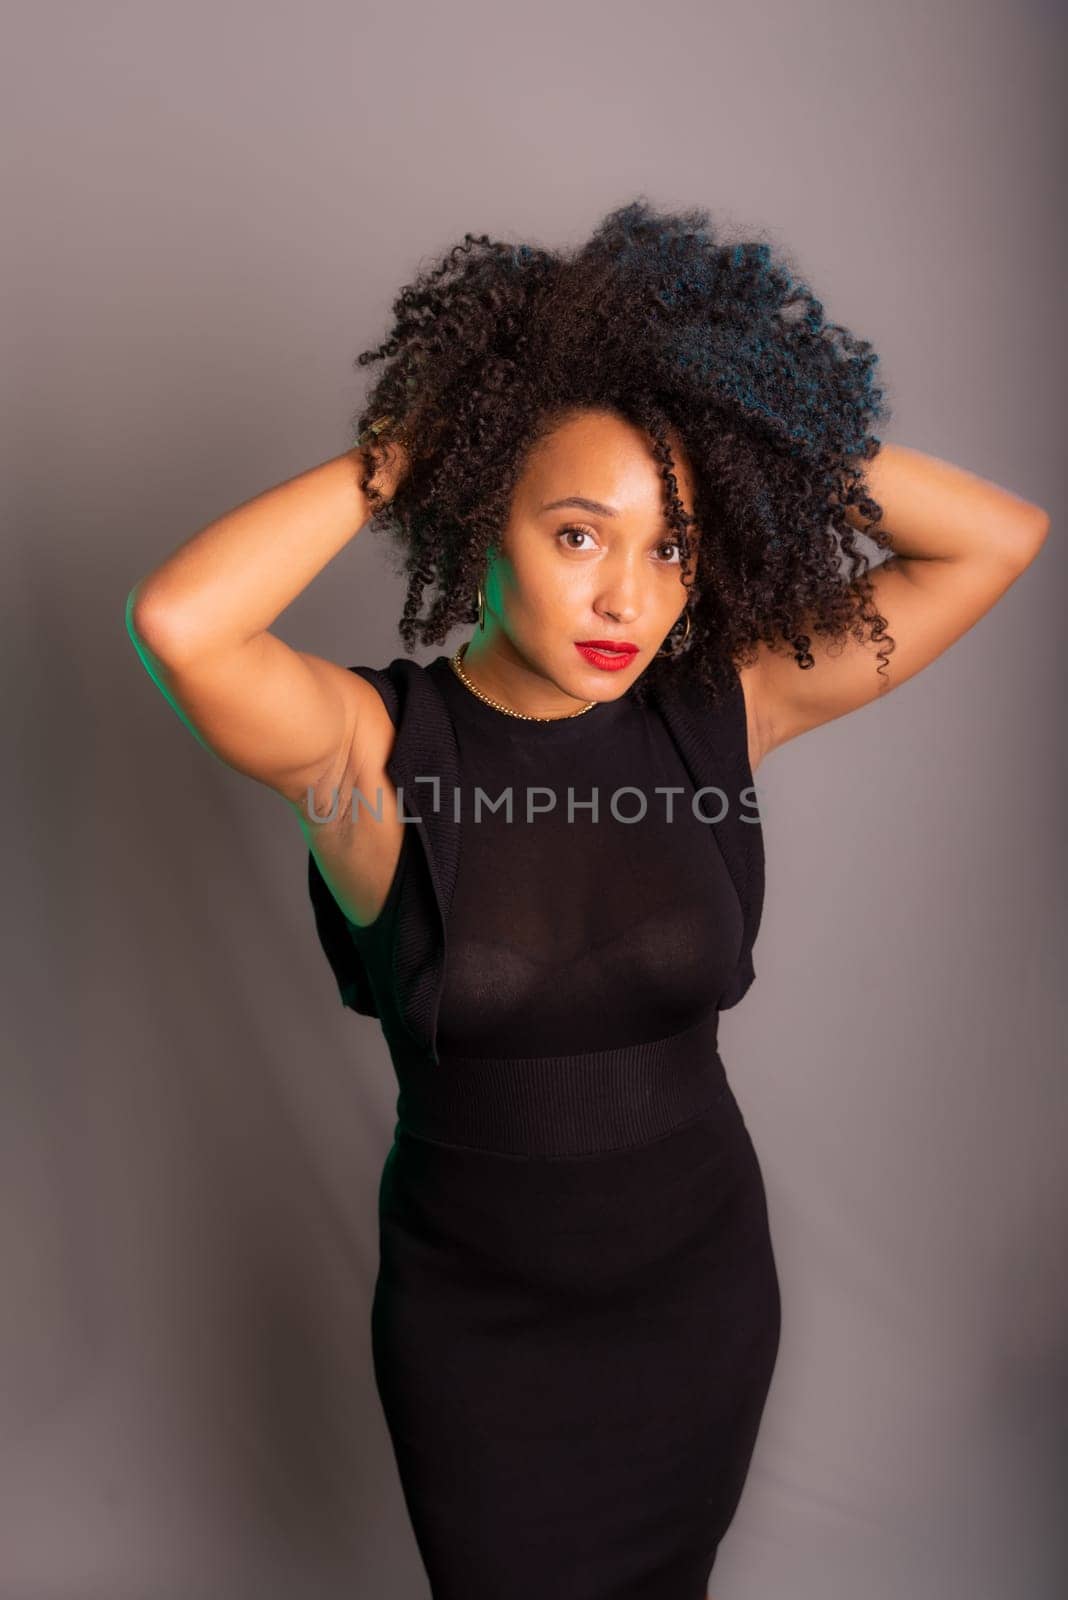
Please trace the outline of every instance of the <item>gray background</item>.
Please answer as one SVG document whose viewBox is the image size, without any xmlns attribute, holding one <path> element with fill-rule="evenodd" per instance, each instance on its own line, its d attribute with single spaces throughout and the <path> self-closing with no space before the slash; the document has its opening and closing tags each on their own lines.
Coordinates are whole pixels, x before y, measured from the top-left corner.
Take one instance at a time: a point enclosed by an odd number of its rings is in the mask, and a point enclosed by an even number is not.
<svg viewBox="0 0 1068 1600">
<path fill-rule="evenodd" d="M 1065 1577 L 1065 1285 L 1063 329 L 1063 17 L 1052 4 L 924 3 L 489 5 L 136 5 L 8 5 L 3 86 L 5 617 L 8 1052 L 0 1108 L 0 1596 L 10 1600 L 254 1600 L 427 1595 L 372 1379 L 368 1319 L 377 1257 L 376 1188 L 393 1129 L 395 1085 L 377 1024 L 342 1010 L 313 932 L 301 835 L 276 795 L 228 770 L 194 742 L 143 673 L 123 627 L 126 590 L 183 539 L 232 505 L 344 448 L 365 378 L 352 359 L 382 337 L 393 293 L 469 230 L 564 245 L 637 194 L 767 232 L 791 248 L 833 317 L 875 341 L 896 413 L 885 436 L 960 463 L 1048 507 L 1054 527 L 1044 552 L 995 610 L 933 666 L 883 701 L 782 748 L 760 770 L 769 871 L 754 990 L 723 1022 L 722 1051 L 764 1168 L 784 1301 L 783 1343 L 750 1479 L 711 1584 L 716 1600 L 981 1600 L 1054 1595 Z M 278 621 L 283 638 L 343 663 L 385 664 L 399 653 L 400 586 L 372 537 L 359 536 Z"/>
</svg>

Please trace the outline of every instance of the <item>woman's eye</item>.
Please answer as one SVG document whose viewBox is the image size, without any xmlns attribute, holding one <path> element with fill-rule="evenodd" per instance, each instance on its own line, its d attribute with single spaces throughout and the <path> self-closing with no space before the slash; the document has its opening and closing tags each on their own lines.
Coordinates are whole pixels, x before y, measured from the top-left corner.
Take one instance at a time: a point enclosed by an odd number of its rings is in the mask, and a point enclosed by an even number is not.
<svg viewBox="0 0 1068 1600">
<path fill-rule="evenodd" d="M 667 549 L 677 552 L 681 561 L 681 548 L 677 541 L 663 541 L 659 547 L 660 551 Z M 674 560 L 662 563 L 663 564 L 677 564 Z"/>
<path fill-rule="evenodd" d="M 566 539 L 568 535 L 576 535 L 584 537 L 594 537 L 590 531 L 584 528 L 577 526 L 568 526 L 561 530 L 557 537 L 560 541 Z M 582 547 L 574 545 L 568 545 L 567 548 L 572 549 L 578 549 Z"/>
</svg>

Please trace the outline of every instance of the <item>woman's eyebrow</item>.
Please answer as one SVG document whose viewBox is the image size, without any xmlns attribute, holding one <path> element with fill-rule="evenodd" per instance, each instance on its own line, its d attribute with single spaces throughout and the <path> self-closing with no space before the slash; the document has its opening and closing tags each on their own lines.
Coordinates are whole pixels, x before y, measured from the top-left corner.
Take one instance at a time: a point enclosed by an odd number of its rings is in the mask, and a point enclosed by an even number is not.
<svg viewBox="0 0 1068 1600">
<path fill-rule="evenodd" d="M 565 506 L 574 506 L 585 510 L 591 514 L 614 518 L 620 515 L 617 509 L 602 502 L 582 496 L 570 496 L 541 505 L 539 509 L 540 514 Z M 690 527 L 691 536 L 698 537 L 699 531 L 695 521 L 691 520 Z"/>
<path fill-rule="evenodd" d="M 617 509 L 604 503 L 582 496 L 569 496 L 541 505 L 538 514 L 564 506 L 574 506 L 587 511 L 591 514 L 609 517 L 616 517 L 620 514 Z"/>
</svg>

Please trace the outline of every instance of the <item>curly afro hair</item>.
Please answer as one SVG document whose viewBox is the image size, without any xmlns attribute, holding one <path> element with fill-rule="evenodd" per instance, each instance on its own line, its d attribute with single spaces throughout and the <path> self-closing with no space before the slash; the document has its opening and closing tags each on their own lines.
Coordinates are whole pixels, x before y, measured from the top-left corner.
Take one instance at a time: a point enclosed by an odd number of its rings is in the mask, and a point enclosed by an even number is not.
<svg viewBox="0 0 1068 1600">
<path fill-rule="evenodd" d="M 664 481 L 665 519 L 680 548 L 691 626 L 684 653 L 652 660 L 633 688 L 640 702 L 659 673 L 688 679 L 714 700 L 735 668 L 755 660 L 757 643 L 792 648 L 799 669 L 812 667 L 811 634 L 880 642 L 880 673 L 893 642 L 872 602 L 870 565 L 845 514 L 851 506 L 863 536 L 888 549 L 881 507 L 864 492 L 863 465 L 880 447 L 872 427 L 889 416 L 871 345 L 824 319 L 823 307 L 782 254 L 765 242 L 718 239 L 705 210 L 659 213 L 643 197 L 609 214 L 580 249 L 563 252 L 471 235 L 398 293 L 390 337 L 353 364 L 387 361 L 354 420 L 372 529 L 389 534 L 409 583 L 399 630 L 405 648 L 443 642 L 452 627 L 473 622 L 486 551 L 499 549 L 514 489 L 529 449 L 568 417 L 586 408 L 612 412 L 644 430 Z M 694 482 L 694 519 L 702 531 L 695 565 L 668 436 L 682 440 Z M 391 436 L 402 441 L 409 465 L 388 503 L 373 482 Z M 425 618 L 418 615 L 427 586 L 438 591 Z M 369 422 L 386 416 L 387 426 L 363 442 Z"/>
</svg>

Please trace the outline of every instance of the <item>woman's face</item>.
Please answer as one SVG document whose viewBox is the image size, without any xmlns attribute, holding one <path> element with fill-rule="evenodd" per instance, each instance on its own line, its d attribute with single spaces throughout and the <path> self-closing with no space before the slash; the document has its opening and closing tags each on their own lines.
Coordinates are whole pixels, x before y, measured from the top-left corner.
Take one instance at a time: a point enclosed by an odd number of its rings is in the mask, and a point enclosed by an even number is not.
<svg viewBox="0 0 1068 1600">
<path fill-rule="evenodd" d="M 474 684 L 512 708 L 536 715 L 567 715 L 583 703 L 617 698 L 641 675 L 681 615 L 687 599 L 678 548 L 665 521 L 663 483 L 647 437 L 633 425 L 609 413 L 586 411 L 559 427 L 530 452 L 515 490 L 500 550 L 490 559 L 485 585 L 485 632 L 475 629 L 463 662 Z M 588 661 L 576 645 L 588 640 L 628 642 L 638 648 L 622 667 L 609 671 Z M 678 439 L 669 435 L 680 502 L 693 516 L 692 479 Z M 688 529 L 695 548 L 699 543 L 699 529 Z"/>
</svg>

